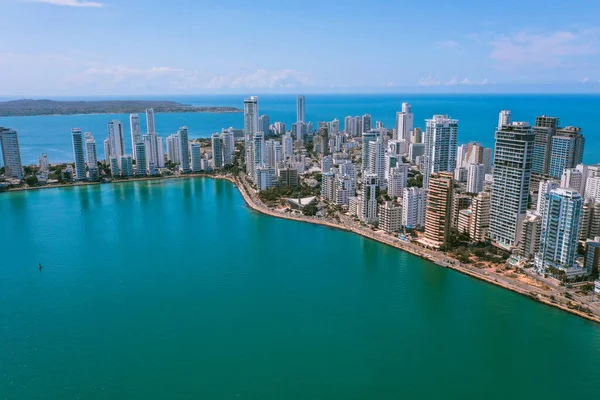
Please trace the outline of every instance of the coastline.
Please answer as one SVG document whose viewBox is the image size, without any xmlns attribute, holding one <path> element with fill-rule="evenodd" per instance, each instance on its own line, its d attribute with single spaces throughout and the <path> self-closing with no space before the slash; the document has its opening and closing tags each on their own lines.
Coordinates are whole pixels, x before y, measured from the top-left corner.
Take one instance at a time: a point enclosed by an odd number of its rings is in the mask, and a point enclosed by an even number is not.
<svg viewBox="0 0 600 400">
<path fill-rule="evenodd" d="M 542 290 L 533 286 L 525 287 L 514 282 L 510 282 L 508 278 L 496 273 L 492 275 L 464 265 L 441 252 L 422 248 L 411 243 L 403 242 L 390 236 L 386 237 L 379 235 L 367 228 L 361 228 L 315 217 L 286 214 L 268 208 L 256 197 L 246 185 L 245 179 L 238 176 L 234 179 L 230 177 L 216 176 L 209 176 L 216 179 L 226 179 L 236 184 L 246 203 L 253 210 L 273 217 L 326 226 L 332 228 L 354 233 L 364 237 L 409 253 L 420 258 L 434 263 L 439 266 L 451 269 L 473 278 L 514 292 L 541 303 L 570 313 L 593 322 L 600 323 L 600 313 L 592 314 L 571 308 L 554 300 Z"/>
<path fill-rule="evenodd" d="M 488 273 L 476 268 L 465 265 L 439 251 L 427 249 L 368 228 L 363 227 L 346 218 L 340 222 L 330 219 L 300 215 L 295 215 L 274 210 L 264 205 L 258 197 L 248 185 L 244 177 L 231 175 L 216 175 L 202 173 L 196 174 L 145 177 L 126 180 L 111 181 L 110 184 L 131 183 L 131 182 L 179 179 L 209 178 L 226 180 L 235 185 L 242 196 L 247 206 L 253 210 L 272 217 L 325 226 L 331 228 L 353 233 L 361 236 L 395 248 L 436 264 L 441 267 L 448 268 L 473 278 L 514 292 L 546 305 L 565 311 L 593 322 L 600 323 L 600 307 L 592 314 L 569 307 L 568 304 L 589 307 L 588 305 L 570 300 L 571 301 L 560 303 L 554 296 L 565 292 L 555 290 L 549 293 L 545 290 L 538 287 L 517 282 L 513 279 L 497 273 Z M 67 184 L 26 188 L 18 188 L 6 191 L 5 193 L 54 188 L 69 188 L 93 185 L 102 185 L 102 182 L 82 182 L 75 184 Z"/>
</svg>

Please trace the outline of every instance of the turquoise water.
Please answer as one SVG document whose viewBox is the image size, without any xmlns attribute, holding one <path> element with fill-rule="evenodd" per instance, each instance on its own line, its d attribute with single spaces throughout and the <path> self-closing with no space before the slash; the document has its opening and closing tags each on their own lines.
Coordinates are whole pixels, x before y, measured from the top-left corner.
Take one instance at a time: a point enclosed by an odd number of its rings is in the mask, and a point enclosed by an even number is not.
<svg viewBox="0 0 600 400">
<path fill-rule="evenodd" d="M 448 114 L 460 120 L 458 142 L 479 141 L 488 146 L 493 146 L 495 128 L 497 124 L 499 110 L 511 109 L 515 120 L 534 122 L 537 115 L 545 114 L 561 117 L 563 125 L 573 125 L 582 127 L 586 140 L 584 161 L 588 163 L 600 163 L 600 157 L 594 149 L 600 147 L 600 129 L 597 120 L 597 111 L 600 107 L 600 96 L 596 95 L 408 95 L 307 95 L 306 100 L 307 119 L 317 125 L 318 121 L 338 118 L 343 126 L 344 116 L 371 113 L 374 122 L 381 119 L 387 127 L 393 128 L 395 121 L 395 113 L 400 110 L 402 101 L 410 101 L 415 117 L 415 125 L 423 127 L 425 118 L 429 118 L 434 114 Z M 24 162 L 35 163 L 42 152 L 49 153 L 51 162 L 73 161 L 70 131 L 74 126 L 95 134 L 98 144 L 99 159 L 104 159 L 102 141 L 107 137 L 107 122 L 112 119 L 121 119 L 125 126 L 125 144 L 130 153 L 129 115 L 109 115 L 42 116 L 34 117 L 0 117 L 0 125 L 18 129 Z M 202 114 L 180 113 L 178 114 L 156 114 L 156 129 L 162 137 L 175 133 L 178 127 L 185 125 L 189 127 L 190 137 L 206 137 L 227 127 L 243 127 L 243 114 Z M 260 95 L 259 113 L 269 115 L 272 121 L 284 121 L 290 128 L 296 117 L 296 97 L 292 95 Z M 218 105 L 242 108 L 244 95 L 206 96 L 154 97 L 161 100 L 173 100 L 196 105 Z M 145 116 L 141 115 L 142 125 L 145 128 Z"/>
<path fill-rule="evenodd" d="M 0 194 L 0 239 L 3 251 L 0 264 L 0 398 L 17 399 L 385 399 L 416 398 L 473 399 L 597 398 L 600 393 L 600 326 L 509 292 L 445 269 L 402 252 L 346 232 L 260 215 L 246 207 L 241 196 L 230 182 L 200 179 L 142 182 Z M 44 271 L 37 270 L 38 260 L 45 265 Z"/>
</svg>

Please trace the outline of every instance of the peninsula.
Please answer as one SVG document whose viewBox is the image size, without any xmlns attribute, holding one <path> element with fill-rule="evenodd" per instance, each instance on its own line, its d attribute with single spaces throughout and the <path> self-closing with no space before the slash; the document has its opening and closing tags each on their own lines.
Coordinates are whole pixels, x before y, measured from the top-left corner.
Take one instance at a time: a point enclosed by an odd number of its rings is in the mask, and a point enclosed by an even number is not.
<svg viewBox="0 0 600 400">
<path fill-rule="evenodd" d="M 43 99 L 38 100 L 26 99 L 0 102 L 0 117 L 15 116 L 63 115 L 84 114 L 120 114 L 141 113 L 148 108 L 152 108 L 157 113 L 195 112 L 202 113 L 238 113 L 243 111 L 235 107 L 221 106 L 194 106 L 171 101 L 137 100 L 113 100 L 91 101 L 59 101 Z"/>
</svg>

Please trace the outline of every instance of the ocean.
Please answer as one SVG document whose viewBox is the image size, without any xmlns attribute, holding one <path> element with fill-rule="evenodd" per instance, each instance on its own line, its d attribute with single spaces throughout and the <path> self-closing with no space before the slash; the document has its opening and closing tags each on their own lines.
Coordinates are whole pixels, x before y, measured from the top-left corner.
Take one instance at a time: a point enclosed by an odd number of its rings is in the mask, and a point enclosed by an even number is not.
<svg viewBox="0 0 600 400">
<path fill-rule="evenodd" d="M 542 114 L 560 117 L 563 126 L 581 126 L 586 139 L 584 163 L 600 163 L 600 155 L 594 150 L 600 146 L 600 126 L 596 112 L 600 107 L 600 96 L 594 95 L 433 95 L 400 94 L 394 95 L 355 95 L 345 94 L 341 95 L 306 95 L 306 118 L 316 126 L 318 121 L 328 121 L 338 117 L 343 129 L 343 119 L 349 115 L 371 114 L 373 123 L 380 120 L 390 129 L 394 127 L 396 112 L 400 110 L 402 101 L 409 102 L 415 115 L 415 126 L 425 127 L 425 120 L 435 114 L 447 114 L 459 120 L 458 142 L 478 141 L 489 147 L 494 146 L 494 135 L 500 109 L 510 109 L 513 113 L 513 120 L 535 122 L 535 117 Z M 47 152 L 51 162 L 73 162 L 70 131 L 73 127 L 94 133 L 98 145 L 99 159 L 104 159 L 102 142 L 107 136 L 107 122 L 113 119 L 120 119 L 124 123 L 126 150 L 131 153 L 131 144 L 128 114 L 109 115 L 84 115 L 17 117 L 0 117 L 0 126 L 16 129 L 19 133 L 23 162 L 27 164 L 37 163 L 38 156 Z M 243 128 L 243 114 L 173 113 L 175 114 L 156 114 L 156 127 L 158 134 L 165 137 L 175 132 L 181 126 L 188 126 L 190 138 L 205 137 L 229 127 Z M 269 115 L 271 122 L 280 121 L 285 122 L 289 129 L 296 118 L 296 95 L 259 95 L 259 113 Z M 156 96 L 148 99 L 180 101 L 187 104 L 243 107 L 243 98 L 250 95 L 224 95 L 220 96 Z M 145 129 L 145 115 L 141 114 L 141 123 Z"/>
<path fill-rule="evenodd" d="M 247 208 L 238 190 L 228 181 L 205 179 L 147 181 L 5 193 L 0 196 L 0 238 L 3 247 L 0 268 L 0 399 L 289 399 L 536 399 L 597 398 L 600 394 L 600 329 L 599 325 L 351 233 L 262 215 Z"/>
</svg>

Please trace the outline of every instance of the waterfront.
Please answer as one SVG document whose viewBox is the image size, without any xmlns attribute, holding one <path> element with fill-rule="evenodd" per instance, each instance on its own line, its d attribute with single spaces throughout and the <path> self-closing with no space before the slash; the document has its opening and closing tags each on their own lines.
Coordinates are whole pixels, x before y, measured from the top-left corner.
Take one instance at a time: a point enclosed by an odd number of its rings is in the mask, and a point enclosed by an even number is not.
<svg viewBox="0 0 600 400">
<path fill-rule="evenodd" d="M 424 128 L 424 119 L 436 114 L 447 114 L 459 120 L 459 142 L 464 143 L 475 140 L 489 147 L 494 146 L 494 134 L 499 110 L 511 108 L 514 120 L 534 122 L 536 116 L 544 114 L 559 116 L 562 124 L 580 126 L 586 138 L 584 162 L 588 164 L 600 162 L 593 149 L 600 145 L 595 110 L 600 109 L 600 95 L 487 95 L 475 94 L 471 95 L 365 94 L 329 95 L 306 95 L 306 118 L 316 126 L 318 121 L 329 121 L 338 117 L 342 129 L 344 117 L 371 113 L 373 124 L 378 120 L 383 121 L 386 127 L 393 129 L 395 122 L 395 116 L 403 101 L 411 102 L 415 117 L 415 125 Z M 29 117 L 0 117 L 0 126 L 9 127 L 18 131 L 24 164 L 36 163 L 41 153 L 48 153 L 51 162 L 72 162 L 71 128 L 80 127 L 84 132 L 91 131 L 99 141 L 107 136 L 107 122 L 113 119 L 120 119 L 124 125 L 126 152 L 131 152 L 129 114 L 97 114 L 92 115 L 43 116 Z M 189 126 L 189 138 L 206 137 L 231 126 L 243 128 L 243 114 L 180 113 L 156 114 L 156 127 L 158 134 L 165 137 L 173 133 L 181 126 Z M 276 121 L 286 122 L 288 131 L 295 120 L 296 95 L 260 95 L 260 114 L 269 114 L 272 123 Z M 153 96 L 148 99 L 171 100 L 197 106 L 224 106 L 239 107 L 243 95 L 200 96 Z M 104 159 L 102 146 L 98 145 L 98 159 Z M 141 123 L 145 133 L 145 115 L 140 113 Z M 98 100 L 96 96 L 82 99 Z"/>
<path fill-rule="evenodd" d="M 0 317 L 6 322 L 0 352 L 3 366 L 1 387 L 8 387 L 7 398 L 190 398 L 391 398 L 406 397 L 481 398 L 558 398 L 570 395 L 575 386 L 581 396 L 600 394 L 600 330 L 597 325 L 432 264 L 405 253 L 346 232 L 263 216 L 248 209 L 238 191 L 228 182 L 209 179 L 176 179 L 10 193 L 0 196 L 0 236 L 10 253 L 3 254 Z M 547 385 L 534 385 L 559 370 L 562 378 Z M 45 264 L 44 271 L 37 271 L 38 260 Z"/>
</svg>

